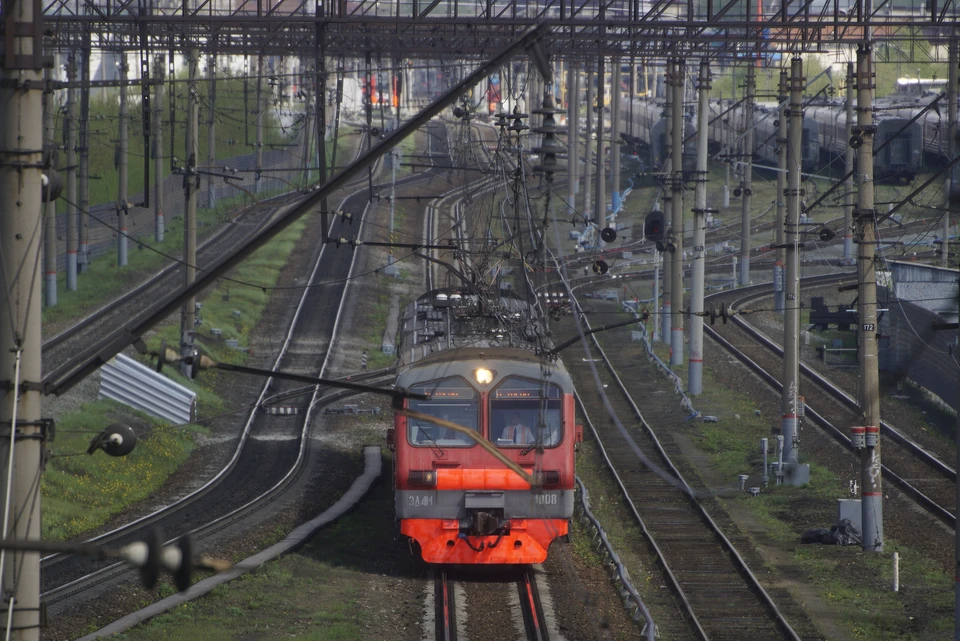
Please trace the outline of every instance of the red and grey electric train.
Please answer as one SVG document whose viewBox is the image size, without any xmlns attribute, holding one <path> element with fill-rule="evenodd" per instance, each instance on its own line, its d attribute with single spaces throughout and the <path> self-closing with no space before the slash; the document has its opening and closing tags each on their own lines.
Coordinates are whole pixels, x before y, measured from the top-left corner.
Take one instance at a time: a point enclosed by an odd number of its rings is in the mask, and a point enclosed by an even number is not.
<svg viewBox="0 0 960 641">
<path fill-rule="evenodd" d="M 398 387 L 428 395 L 429 400 L 405 400 L 406 409 L 463 426 L 485 439 L 537 481 L 534 487 L 465 434 L 426 420 L 418 420 L 397 413 L 391 438 L 395 453 L 396 514 L 401 534 L 418 542 L 424 561 L 439 564 L 530 564 L 544 561 L 552 540 L 568 533 L 568 520 L 574 511 L 574 445 L 582 439 L 582 427 L 576 425 L 572 380 L 559 360 L 545 359 L 532 350 L 538 339 L 526 301 L 505 296 L 493 304 L 475 295 L 450 289 L 431 291 L 410 305 L 400 321 L 398 348 L 399 364 Z"/>
</svg>

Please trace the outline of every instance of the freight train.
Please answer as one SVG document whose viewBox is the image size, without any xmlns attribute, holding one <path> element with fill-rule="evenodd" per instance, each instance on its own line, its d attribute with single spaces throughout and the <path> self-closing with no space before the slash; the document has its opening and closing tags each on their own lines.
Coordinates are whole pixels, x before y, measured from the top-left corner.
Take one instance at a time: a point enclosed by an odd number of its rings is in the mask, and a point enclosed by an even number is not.
<svg viewBox="0 0 960 641">
<path fill-rule="evenodd" d="M 530 322 L 532 310 L 524 300 L 506 294 L 495 299 L 456 289 L 442 289 L 429 292 L 410 304 L 402 316 L 399 331 L 397 387 L 428 396 L 426 400 L 407 399 L 398 413 L 389 440 L 395 452 L 395 505 L 400 534 L 417 543 L 424 561 L 437 564 L 527 564 L 545 561 L 551 541 L 566 534 L 574 508 L 574 445 L 582 440 L 582 427 L 575 425 L 574 386 L 568 373 L 560 361 L 538 355 L 533 346 L 543 339 Z M 492 449 L 526 473 L 533 484 L 493 455 Z"/>
<path fill-rule="evenodd" d="M 935 108 L 919 114 L 935 97 L 931 91 L 913 96 L 898 95 L 879 101 L 874 117 L 875 131 L 875 173 L 877 180 L 892 182 L 911 182 L 923 168 L 925 161 L 934 162 L 947 158 L 946 121 Z M 846 110 L 842 101 L 830 100 L 804 106 L 802 139 L 802 170 L 814 174 L 822 164 L 842 157 L 851 141 L 846 129 Z M 666 154 L 666 123 L 663 100 L 636 98 L 624 100 L 619 118 L 622 141 L 638 150 L 641 172 L 661 172 Z M 744 107 L 725 100 L 711 101 L 708 132 L 712 153 L 736 155 L 730 144 L 744 132 Z M 776 104 L 756 104 L 754 108 L 754 138 L 753 161 L 762 165 L 777 167 L 779 140 L 786 134 L 778 135 L 780 126 Z M 683 164 L 685 176 L 695 169 L 695 131 L 692 108 L 685 108 Z"/>
</svg>

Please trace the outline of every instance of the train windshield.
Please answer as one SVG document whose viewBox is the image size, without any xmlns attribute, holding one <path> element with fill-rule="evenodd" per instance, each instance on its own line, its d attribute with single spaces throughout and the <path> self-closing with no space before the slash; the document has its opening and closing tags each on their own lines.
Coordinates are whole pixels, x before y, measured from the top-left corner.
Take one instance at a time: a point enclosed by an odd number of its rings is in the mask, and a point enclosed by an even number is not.
<svg viewBox="0 0 960 641">
<path fill-rule="evenodd" d="M 462 378 L 454 377 L 410 387 L 410 391 L 429 395 L 431 400 L 423 401 L 410 399 L 407 406 L 411 410 L 449 421 L 476 431 L 478 426 L 479 405 L 477 392 Z M 408 440 L 412 445 L 428 447 L 468 447 L 474 445 L 475 441 L 463 433 L 423 420 L 408 418 Z"/>
<path fill-rule="evenodd" d="M 562 411 L 561 413 L 562 395 L 559 386 L 535 380 L 509 377 L 494 390 L 490 398 L 490 439 L 502 447 L 527 447 L 538 442 L 542 443 L 544 447 L 556 447 L 563 439 Z"/>
</svg>

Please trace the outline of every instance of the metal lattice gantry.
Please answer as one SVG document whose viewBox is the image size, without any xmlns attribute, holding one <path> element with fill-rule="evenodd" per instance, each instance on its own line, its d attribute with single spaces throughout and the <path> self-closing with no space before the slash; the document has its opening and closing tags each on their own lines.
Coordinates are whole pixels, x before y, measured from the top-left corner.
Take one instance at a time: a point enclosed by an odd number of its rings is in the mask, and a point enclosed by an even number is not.
<svg viewBox="0 0 960 641">
<path fill-rule="evenodd" d="M 190 46 L 221 54 L 310 55 L 322 44 L 328 53 L 350 56 L 372 51 L 396 57 L 486 56 L 503 49 L 534 24 L 545 24 L 550 30 L 543 49 L 566 59 L 595 59 L 597 55 L 651 57 L 692 54 L 713 58 L 757 56 L 765 50 L 799 52 L 824 51 L 838 43 L 854 44 L 864 39 L 869 26 L 875 39 L 909 44 L 916 59 L 940 59 L 938 47 L 914 45 L 919 41 L 930 42 L 953 35 L 958 0 L 910 0 L 907 9 L 894 9 L 894 1 L 848 0 L 698 0 L 469 0 L 342 0 L 306 2 L 283 0 L 42 0 L 45 26 L 59 47 L 74 47 L 89 42 L 92 48 L 117 51 L 146 50 L 185 50 Z"/>
</svg>

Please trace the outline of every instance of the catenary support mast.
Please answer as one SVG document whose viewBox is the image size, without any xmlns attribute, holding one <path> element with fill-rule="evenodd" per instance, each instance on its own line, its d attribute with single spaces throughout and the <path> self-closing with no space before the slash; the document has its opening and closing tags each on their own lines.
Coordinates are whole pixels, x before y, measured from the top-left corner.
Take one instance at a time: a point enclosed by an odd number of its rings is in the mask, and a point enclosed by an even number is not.
<svg viewBox="0 0 960 641">
<path fill-rule="evenodd" d="M 129 112 L 127 101 L 127 93 L 128 67 L 126 53 L 122 52 L 120 56 L 119 68 L 120 86 L 119 124 L 119 169 L 118 204 L 119 232 L 117 236 L 118 242 L 118 267 L 125 267 L 128 263 L 128 244 L 127 240 L 128 226 L 128 212 L 129 208 L 127 188 L 128 190 Z"/>
<path fill-rule="evenodd" d="M 786 196 L 787 152 L 788 140 L 787 135 L 788 125 L 786 101 L 789 97 L 788 73 L 786 69 L 781 69 L 779 79 L 778 102 L 778 125 L 776 129 L 776 147 L 778 159 L 778 171 L 776 177 L 776 227 L 775 231 L 776 259 L 773 276 L 774 284 L 774 308 L 777 313 L 783 314 L 785 307 L 785 270 L 786 252 L 784 223 L 786 214 Z"/>
<path fill-rule="evenodd" d="M 686 66 L 684 60 L 676 60 L 673 77 L 672 128 L 670 133 L 673 142 L 672 167 L 672 240 L 674 247 L 671 257 L 671 365 L 682 365 L 684 361 L 683 328 L 683 238 L 684 234 L 683 217 L 683 139 L 684 120 L 683 99 Z"/>
<path fill-rule="evenodd" d="M 857 128 L 854 133 L 864 140 L 858 151 L 858 201 L 854 215 L 857 227 L 859 291 L 858 310 L 859 329 L 860 381 L 859 400 L 866 433 L 867 446 L 861 451 L 861 499 L 864 551 L 883 551 L 883 502 L 881 468 L 879 375 L 877 341 L 877 301 L 875 263 L 876 243 L 876 215 L 874 199 L 874 176 L 873 155 L 875 132 L 873 121 L 873 101 L 874 79 L 871 43 L 865 42 L 857 47 Z"/>
<path fill-rule="evenodd" d="M 165 223 L 163 209 L 164 192 L 163 185 L 164 174 L 162 145 L 163 123 L 164 77 L 164 57 L 161 55 L 156 58 L 154 69 L 154 75 L 158 82 L 155 86 L 155 93 L 153 109 L 154 113 L 152 117 L 154 170 L 155 174 L 154 187 L 155 237 L 156 242 L 163 242 L 165 235 Z"/>
<path fill-rule="evenodd" d="M 697 156 L 695 198 L 693 226 L 692 287 L 690 327 L 690 353 L 688 369 L 688 392 L 695 397 L 703 392 L 703 317 L 705 285 L 705 240 L 707 209 L 707 199 L 706 186 L 708 175 L 708 127 L 710 80 L 709 62 L 705 59 L 700 62 L 698 89 Z"/>
<path fill-rule="evenodd" d="M 844 173 L 849 176 L 845 182 L 844 189 L 844 219 L 843 264 L 852 265 L 856 263 L 853 236 L 853 213 L 855 205 L 855 191 L 853 174 L 855 151 L 853 147 L 848 144 L 844 152 Z M 856 123 L 855 112 L 855 78 L 854 63 L 850 62 L 847 66 L 846 85 L 846 98 L 845 107 L 846 115 L 845 138 L 849 141 Z"/>
<path fill-rule="evenodd" d="M 664 82 L 665 94 L 665 106 L 664 110 L 665 124 L 663 166 L 659 167 L 664 217 L 664 228 L 669 229 L 670 217 L 672 213 L 672 193 L 671 186 L 673 142 L 671 133 L 672 129 L 673 113 L 672 107 L 673 97 L 672 85 L 674 72 L 674 63 L 672 59 L 666 62 Z M 666 250 L 663 254 L 662 277 L 662 295 L 661 340 L 666 346 L 671 346 L 671 317 L 672 299 L 671 292 L 672 282 L 671 275 L 672 257 Z"/>
<path fill-rule="evenodd" d="M 186 120 L 185 153 L 186 163 L 184 181 L 185 215 L 184 228 L 184 287 L 191 285 L 196 279 L 196 211 L 200 182 L 197 170 L 199 151 L 198 133 L 199 119 L 198 69 L 200 53 L 195 49 L 190 49 L 187 58 L 189 73 L 188 98 Z M 184 301 L 181 317 L 181 353 L 186 356 L 193 348 L 193 333 L 197 324 L 196 298 L 192 296 Z M 189 367 L 184 363 L 184 369 Z"/>
<path fill-rule="evenodd" d="M 800 301 L 799 296 L 799 224 L 801 201 L 801 176 L 804 78 L 802 59 L 798 56 L 792 59 L 790 83 L 790 102 L 787 117 L 788 122 L 786 212 L 785 283 L 783 382 L 781 397 L 781 433 L 783 437 L 783 459 L 788 469 L 797 464 L 799 452 L 798 432 L 799 332 Z"/>
<path fill-rule="evenodd" d="M 67 233 L 66 252 L 66 287 L 68 291 L 75 291 L 77 287 L 78 253 L 78 226 L 77 213 L 78 191 L 76 150 L 77 146 L 76 91 L 71 85 L 67 90 L 66 114 L 64 120 L 64 126 L 66 137 L 66 204 L 65 208 Z M 67 65 L 67 80 L 72 84 L 76 79 L 76 62 L 74 57 L 71 53 Z"/>
<path fill-rule="evenodd" d="M 0 374 L 2 401 L 0 405 L 0 486 L 4 498 L 1 518 L 3 539 L 39 539 L 41 522 L 39 482 L 43 458 L 44 434 L 40 426 L 41 396 L 38 384 L 41 379 L 41 281 L 39 265 L 43 158 L 42 95 L 41 16 L 33 12 L 40 4 L 24 0 L 4 1 L 3 12 L 6 44 L 0 74 L 0 262 L 5 278 L 0 291 Z M 0 575 L 5 638 L 15 641 L 38 641 L 40 634 L 40 554 L 35 552 L 1 552 Z"/>
</svg>

